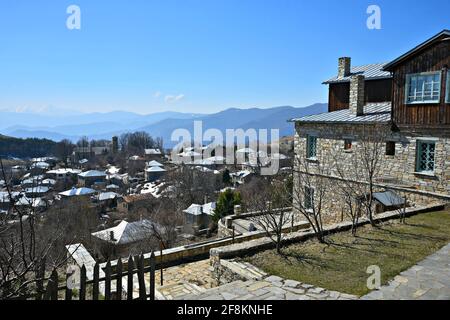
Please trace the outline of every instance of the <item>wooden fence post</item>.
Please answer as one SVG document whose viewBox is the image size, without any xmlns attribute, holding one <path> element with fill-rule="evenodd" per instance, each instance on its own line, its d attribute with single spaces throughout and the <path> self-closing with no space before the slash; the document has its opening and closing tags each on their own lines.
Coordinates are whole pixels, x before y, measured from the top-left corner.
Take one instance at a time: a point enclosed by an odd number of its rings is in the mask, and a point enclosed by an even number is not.
<svg viewBox="0 0 450 320">
<path fill-rule="evenodd" d="M 95 300 L 99 300 L 99 264 L 100 263 L 96 262 L 93 271 L 93 286 L 92 299 Z"/>
<path fill-rule="evenodd" d="M 85 265 L 83 265 L 80 271 L 80 285 L 79 296 L 79 300 L 86 300 L 86 269 Z"/>
<path fill-rule="evenodd" d="M 46 290 L 44 296 L 44 300 L 57 300 L 58 288 L 58 275 L 56 270 L 54 269 L 51 274 L 49 281 L 48 279 Z"/>
<path fill-rule="evenodd" d="M 163 284 L 163 253 L 162 244 L 160 247 L 160 285 L 162 288 Z"/>
<path fill-rule="evenodd" d="M 109 260 L 108 259 L 105 269 L 105 300 L 111 300 L 111 264 Z"/>
<path fill-rule="evenodd" d="M 153 251 L 152 250 L 150 257 L 150 300 L 155 300 L 155 255 Z"/>
<path fill-rule="evenodd" d="M 130 256 L 128 260 L 128 265 L 127 263 L 128 268 L 127 273 L 128 273 L 127 280 L 127 300 L 133 300 L 133 268 L 134 270 L 133 258 Z"/>
<path fill-rule="evenodd" d="M 43 280 L 45 277 L 45 260 L 44 258 L 41 262 L 41 264 L 39 267 L 38 276 L 38 280 L 36 284 L 37 289 L 36 300 L 41 300 L 44 292 L 44 280 Z"/>
<path fill-rule="evenodd" d="M 51 282 L 52 280 L 51 289 L 52 287 L 51 294 L 51 300 L 58 300 L 58 275 L 56 269 L 54 269 L 51 275 Z"/>
<path fill-rule="evenodd" d="M 122 271 L 123 267 L 121 258 L 119 258 L 118 261 L 116 269 L 117 278 L 116 281 L 116 299 L 118 300 L 122 300 Z"/>
<path fill-rule="evenodd" d="M 139 299 L 142 300 L 146 300 L 147 295 L 146 292 L 145 282 L 144 273 L 144 257 L 142 254 L 138 257 L 136 257 L 138 273 L 139 293 Z"/>
<path fill-rule="evenodd" d="M 69 281 L 70 277 L 74 274 L 69 272 L 67 273 L 66 274 L 66 283 L 65 296 L 65 300 L 72 300 L 72 296 L 73 292 L 72 288 L 69 287 Z"/>
</svg>

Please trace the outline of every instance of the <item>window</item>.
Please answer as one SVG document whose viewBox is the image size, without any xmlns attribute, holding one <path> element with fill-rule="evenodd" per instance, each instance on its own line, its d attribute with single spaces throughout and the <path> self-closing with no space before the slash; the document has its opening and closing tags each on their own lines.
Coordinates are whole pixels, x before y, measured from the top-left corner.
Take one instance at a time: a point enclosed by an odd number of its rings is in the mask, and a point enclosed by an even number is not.
<svg viewBox="0 0 450 320">
<path fill-rule="evenodd" d="M 316 158 L 317 150 L 317 137 L 309 135 L 307 137 L 307 155 L 306 155 L 308 159 Z"/>
<path fill-rule="evenodd" d="M 395 149 L 396 143 L 393 141 L 389 141 L 387 142 L 386 143 L 386 155 L 390 156 L 394 156 L 395 154 Z"/>
<path fill-rule="evenodd" d="M 352 140 L 348 139 L 345 139 L 344 142 L 344 150 L 351 150 L 352 148 Z"/>
<path fill-rule="evenodd" d="M 431 73 L 415 74 L 407 75 L 406 82 L 406 103 L 412 104 L 417 103 L 438 103 L 440 99 L 440 93 L 441 75 L 439 71 L 435 73 Z"/>
<path fill-rule="evenodd" d="M 434 172 L 435 152 L 435 142 L 423 141 L 418 140 L 417 145 L 416 169 L 417 172 Z"/>
<path fill-rule="evenodd" d="M 305 187 L 305 194 L 304 205 L 307 210 L 311 210 L 313 209 L 314 199 L 314 190 L 313 188 Z"/>
<path fill-rule="evenodd" d="M 447 77 L 446 94 L 446 103 L 450 103 L 450 70 L 448 71 L 447 72 Z"/>
</svg>

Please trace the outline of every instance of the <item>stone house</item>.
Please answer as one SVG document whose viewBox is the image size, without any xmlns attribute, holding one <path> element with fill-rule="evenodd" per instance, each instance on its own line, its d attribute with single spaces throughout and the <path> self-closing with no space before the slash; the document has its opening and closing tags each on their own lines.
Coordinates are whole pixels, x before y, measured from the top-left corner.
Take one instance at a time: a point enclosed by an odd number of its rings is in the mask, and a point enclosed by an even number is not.
<svg viewBox="0 0 450 320">
<path fill-rule="evenodd" d="M 156 148 L 152 148 L 148 149 L 145 149 L 144 152 L 145 155 L 144 156 L 146 161 L 158 160 L 162 160 L 163 158 L 163 154 L 160 149 Z"/>
<path fill-rule="evenodd" d="M 133 211 L 143 211 L 148 212 L 151 208 L 151 201 L 153 198 L 153 196 L 146 194 L 136 194 L 132 195 L 128 195 L 117 199 L 117 210 L 121 213 L 127 214 Z"/>
<path fill-rule="evenodd" d="M 379 191 L 394 190 L 402 197 L 407 197 L 409 204 L 425 204 L 450 200 L 450 30 L 444 30 L 391 62 L 352 67 L 349 57 L 339 58 L 338 75 L 324 82 L 329 86 L 329 104 L 327 113 L 308 116 L 291 120 L 295 125 L 295 149 L 296 159 L 301 161 L 294 161 L 294 188 L 300 188 L 301 175 L 314 173 L 315 168 L 328 167 L 324 175 L 333 182 L 338 180 L 337 168 L 349 173 L 355 169 L 355 154 L 365 136 L 372 135 L 372 140 L 383 139 L 380 152 L 381 164 L 375 180 Z M 344 206 L 332 185 L 324 197 L 326 222 L 338 222 L 343 219 Z M 304 199 L 295 199 L 310 206 L 314 204 L 314 187 L 304 192 Z M 302 161 L 306 162 L 312 170 L 307 173 L 298 165 Z"/>
<path fill-rule="evenodd" d="M 196 234 L 200 230 L 208 228 L 209 225 L 212 220 L 212 216 L 214 215 L 214 211 L 216 207 L 216 202 L 211 202 L 207 203 L 205 198 L 205 204 L 201 205 L 202 204 L 193 204 L 183 211 L 185 220 L 184 231 L 191 234 Z"/>
<path fill-rule="evenodd" d="M 75 148 L 71 156 L 71 161 L 74 163 L 78 163 L 80 160 L 87 159 L 87 160 L 94 159 L 96 156 L 105 155 L 109 153 L 111 149 L 111 145 L 105 145 L 107 146 L 95 147 L 90 147 L 92 146 L 84 147 L 79 147 L 79 146 Z"/>
<path fill-rule="evenodd" d="M 164 232 L 160 226 L 146 219 L 133 222 L 122 221 L 116 226 L 111 228 L 92 233 L 95 249 L 106 259 L 110 259 L 122 257 L 127 257 L 149 251 L 152 247 L 154 243 L 152 238 L 156 232 L 160 233 Z"/>
<path fill-rule="evenodd" d="M 92 187 L 98 185 L 104 185 L 106 181 L 106 176 L 107 176 L 105 172 L 94 170 L 88 170 L 90 171 L 83 172 L 79 174 L 78 175 L 78 185 L 82 187 Z"/>
</svg>

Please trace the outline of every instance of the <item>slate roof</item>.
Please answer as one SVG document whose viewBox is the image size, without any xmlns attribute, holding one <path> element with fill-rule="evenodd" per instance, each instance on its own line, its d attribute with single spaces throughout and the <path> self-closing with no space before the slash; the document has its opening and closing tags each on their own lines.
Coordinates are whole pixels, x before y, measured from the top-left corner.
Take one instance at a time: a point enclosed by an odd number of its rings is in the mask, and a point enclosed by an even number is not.
<svg viewBox="0 0 450 320">
<path fill-rule="evenodd" d="M 405 200 L 394 192 L 390 190 L 388 190 L 388 191 L 376 193 L 373 194 L 373 197 L 385 206 L 400 206 L 404 204 Z"/>
<path fill-rule="evenodd" d="M 97 238 L 117 245 L 122 245 L 129 244 L 147 239 L 152 235 L 154 231 L 153 226 L 158 230 L 161 228 L 158 225 L 148 220 L 141 220 L 143 221 L 130 222 L 124 221 L 120 222 L 117 226 L 107 229 L 93 233 L 92 235 Z M 111 239 L 111 235 L 113 235 L 113 239 Z"/>
<path fill-rule="evenodd" d="M 66 197 L 77 196 L 87 195 L 95 193 L 96 191 L 92 189 L 83 187 L 84 188 L 73 188 L 69 190 L 59 193 L 59 195 L 66 196 Z"/>
<path fill-rule="evenodd" d="M 30 205 L 34 208 L 43 207 L 47 206 L 46 205 L 45 201 L 40 198 L 34 198 L 22 197 L 14 204 L 17 206 L 30 206 Z"/>
<path fill-rule="evenodd" d="M 101 201 L 111 200 L 117 198 L 119 195 L 117 193 L 113 192 L 104 192 L 100 194 L 98 200 Z"/>
<path fill-rule="evenodd" d="M 157 149 L 151 148 L 153 149 L 145 149 L 145 154 L 148 155 L 160 155 L 162 154 L 160 150 L 161 149 Z"/>
<path fill-rule="evenodd" d="M 50 191 L 50 188 L 46 186 L 35 186 L 37 187 L 26 188 L 25 191 L 27 193 L 46 193 Z"/>
<path fill-rule="evenodd" d="M 160 167 L 154 166 L 149 168 L 148 168 L 144 171 L 149 172 L 166 172 L 166 170 Z"/>
<path fill-rule="evenodd" d="M 157 161 L 153 160 L 152 162 L 151 160 L 148 164 L 149 167 L 161 167 L 164 165 L 162 164 Z"/>
<path fill-rule="evenodd" d="M 35 162 L 37 163 L 33 163 L 32 168 L 37 168 L 46 169 L 50 167 L 50 164 L 49 164 L 45 162 Z"/>
<path fill-rule="evenodd" d="M 99 171 L 95 170 L 88 170 L 90 171 L 83 172 L 77 175 L 83 178 L 90 177 L 106 177 L 106 173 L 104 172 Z"/>
<path fill-rule="evenodd" d="M 364 75 L 365 80 L 388 79 L 392 77 L 390 72 L 382 70 L 388 63 L 377 63 L 375 64 L 370 64 L 358 66 L 351 67 L 350 74 L 349 76 L 341 77 L 335 76 L 323 82 L 323 84 L 337 83 L 346 82 L 350 81 L 351 76 L 356 75 Z"/>
<path fill-rule="evenodd" d="M 202 214 L 213 215 L 216 207 L 216 202 L 212 202 L 202 205 L 197 204 L 193 204 L 188 208 L 182 212 L 186 212 L 185 213 L 197 216 Z"/>
<path fill-rule="evenodd" d="M 296 118 L 289 120 L 292 122 L 317 123 L 385 123 L 391 121 L 391 102 L 385 102 L 381 103 L 371 103 L 367 104 L 364 108 L 364 115 L 360 116 L 355 116 L 357 115 L 351 113 L 350 109 L 346 109 L 337 111 L 324 113 L 302 117 L 303 118 Z"/>
</svg>

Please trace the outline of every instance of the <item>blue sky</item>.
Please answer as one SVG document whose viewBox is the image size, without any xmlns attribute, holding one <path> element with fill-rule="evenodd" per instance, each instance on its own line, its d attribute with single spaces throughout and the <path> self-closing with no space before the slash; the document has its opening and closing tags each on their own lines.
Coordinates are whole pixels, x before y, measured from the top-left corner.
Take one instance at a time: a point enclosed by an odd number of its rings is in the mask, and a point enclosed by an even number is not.
<svg viewBox="0 0 450 320">
<path fill-rule="evenodd" d="M 351 56 L 353 65 L 391 60 L 445 28 L 450 28 L 450 0 L 411 1 L 399 0 L 344 0 L 340 1 L 260 0 L 135 0 L 131 1 L 71 0 L 17 0 L 0 3 L 0 109 L 43 108 L 52 106 L 86 112 L 120 110 L 148 113 L 170 110 L 174 111 L 211 113 L 231 107 L 267 107 L 290 105 L 299 107 L 327 100 L 327 88 L 320 82 L 336 73 L 338 56 Z M 381 7 L 382 30 L 370 30 L 366 28 L 367 7 L 373 3 Z M 81 9 L 81 30 L 66 29 L 67 7 L 76 3 Z"/>
</svg>

